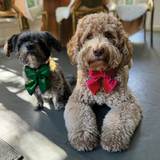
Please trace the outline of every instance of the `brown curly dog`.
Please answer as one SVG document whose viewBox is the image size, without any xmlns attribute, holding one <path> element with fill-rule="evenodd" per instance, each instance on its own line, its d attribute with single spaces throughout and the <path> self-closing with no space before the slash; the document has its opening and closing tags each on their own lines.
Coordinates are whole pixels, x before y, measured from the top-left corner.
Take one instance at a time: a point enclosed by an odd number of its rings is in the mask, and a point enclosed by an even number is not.
<svg viewBox="0 0 160 160">
<path fill-rule="evenodd" d="M 77 84 L 66 106 L 64 114 L 65 122 L 68 132 L 68 137 L 71 145 L 80 151 L 89 151 L 98 146 L 100 136 L 100 143 L 103 148 L 108 151 L 115 152 L 127 149 L 134 131 L 141 119 L 141 114 L 142 112 L 140 103 L 135 97 L 127 85 L 129 76 L 129 67 L 131 62 L 132 52 L 132 46 L 125 32 L 121 23 L 115 18 L 105 13 L 98 13 L 89 15 L 79 20 L 75 34 L 67 45 L 69 58 L 72 64 L 78 66 Z M 97 128 L 95 113 L 92 110 L 92 106 L 96 103 L 100 105 L 105 104 L 111 108 L 103 120 L 102 133 L 100 134 Z M 97 72 L 99 75 L 94 77 Z"/>
</svg>

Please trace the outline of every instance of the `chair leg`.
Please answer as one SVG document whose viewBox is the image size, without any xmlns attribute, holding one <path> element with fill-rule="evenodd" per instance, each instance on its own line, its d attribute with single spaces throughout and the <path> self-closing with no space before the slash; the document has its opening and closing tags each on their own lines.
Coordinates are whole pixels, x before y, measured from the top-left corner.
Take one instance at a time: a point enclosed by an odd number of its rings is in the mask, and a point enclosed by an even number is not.
<svg viewBox="0 0 160 160">
<path fill-rule="evenodd" d="M 104 9 L 103 11 L 104 13 L 108 13 L 109 15 L 109 12 L 108 11 Z"/>
<path fill-rule="evenodd" d="M 116 17 L 118 21 L 122 21 L 121 20 L 118 14 L 117 13 L 116 11 Z"/>
<path fill-rule="evenodd" d="M 49 31 L 48 22 L 48 16 L 47 11 L 42 11 L 41 14 L 44 18 L 45 28 L 46 31 Z"/>
<path fill-rule="evenodd" d="M 113 11 L 113 15 L 116 17 L 117 17 L 116 13 L 117 12 Z"/>
<path fill-rule="evenodd" d="M 146 12 L 144 15 L 144 23 L 143 21 L 144 25 L 143 23 L 144 31 L 144 40 L 146 43 Z"/>
<path fill-rule="evenodd" d="M 58 25 L 58 36 L 61 43 L 62 43 L 62 22 L 59 22 Z"/>
<path fill-rule="evenodd" d="M 73 10 L 72 17 L 72 22 L 73 34 L 74 35 L 76 28 L 76 26 L 75 21 L 76 23 L 75 16 L 75 12 Z"/>
<path fill-rule="evenodd" d="M 153 10 L 151 12 L 151 46 L 153 49 L 153 23 L 154 11 L 154 7 Z"/>
<path fill-rule="evenodd" d="M 22 18 L 19 14 L 19 19 L 20 29 L 21 31 L 28 30 L 29 29 L 29 25 L 28 20 L 23 16 Z"/>
</svg>

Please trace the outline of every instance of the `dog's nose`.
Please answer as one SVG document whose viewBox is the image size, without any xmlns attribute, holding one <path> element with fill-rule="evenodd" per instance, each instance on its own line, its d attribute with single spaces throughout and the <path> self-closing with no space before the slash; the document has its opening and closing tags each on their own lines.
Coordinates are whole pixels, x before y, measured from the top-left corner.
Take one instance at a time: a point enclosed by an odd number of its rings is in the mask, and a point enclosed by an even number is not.
<svg viewBox="0 0 160 160">
<path fill-rule="evenodd" d="M 97 57 L 99 57 L 103 55 L 104 53 L 104 48 L 100 47 L 102 48 L 99 48 L 95 50 L 93 50 L 94 55 Z"/>
<path fill-rule="evenodd" d="M 31 44 L 29 44 L 25 47 L 28 49 L 33 49 L 33 45 Z"/>
</svg>

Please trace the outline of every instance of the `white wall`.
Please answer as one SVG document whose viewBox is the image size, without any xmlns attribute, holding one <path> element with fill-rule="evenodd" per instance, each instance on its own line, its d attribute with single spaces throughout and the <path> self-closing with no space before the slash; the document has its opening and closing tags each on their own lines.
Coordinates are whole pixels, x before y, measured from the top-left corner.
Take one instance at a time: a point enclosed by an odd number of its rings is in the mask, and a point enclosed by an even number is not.
<svg viewBox="0 0 160 160">
<path fill-rule="evenodd" d="M 160 0 L 154 0 L 155 6 L 154 15 L 154 19 L 153 30 L 156 31 L 160 31 Z M 151 15 L 149 11 L 147 14 L 146 29 L 149 30 L 150 30 L 150 21 L 151 17 L 150 19 Z"/>
</svg>

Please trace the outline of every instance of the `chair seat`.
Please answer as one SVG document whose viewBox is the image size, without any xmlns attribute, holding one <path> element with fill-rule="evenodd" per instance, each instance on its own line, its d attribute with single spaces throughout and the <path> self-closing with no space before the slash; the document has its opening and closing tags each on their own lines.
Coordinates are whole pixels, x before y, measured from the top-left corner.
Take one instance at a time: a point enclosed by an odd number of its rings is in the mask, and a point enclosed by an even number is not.
<svg viewBox="0 0 160 160">
<path fill-rule="evenodd" d="M 144 31 L 144 39 L 146 42 L 146 19 L 147 15 L 146 12 L 149 11 L 151 12 L 151 17 L 150 26 L 151 36 L 150 43 L 152 48 L 153 46 L 153 29 L 154 11 L 155 6 L 154 4 L 154 0 L 140 0 L 132 1 L 135 3 L 132 5 L 128 5 L 120 4 L 121 2 L 116 0 L 112 0 L 112 2 L 108 5 L 109 9 L 109 12 L 113 12 L 114 14 L 117 12 L 116 16 L 122 20 L 123 26 L 128 28 L 128 30 L 132 30 L 133 27 L 135 29 L 135 25 L 137 26 L 138 23 L 138 31 L 143 25 Z M 143 15 L 143 20 L 142 18 Z M 135 32 L 135 30 L 133 31 Z M 130 27 L 127 27 L 128 26 Z"/>
<path fill-rule="evenodd" d="M 12 16 L 16 16 L 17 14 L 13 9 L 13 8 L 8 9 L 10 10 L 4 11 L 0 11 L 0 17 L 1 17 L 10 16 L 8 15 Z"/>
<path fill-rule="evenodd" d="M 127 5 L 121 4 L 117 5 L 115 9 L 117 13 L 121 20 L 126 21 L 132 21 L 140 17 L 145 13 L 148 8 L 147 4 L 145 3 L 141 3 L 143 4 L 133 5 Z"/>
</svg>

